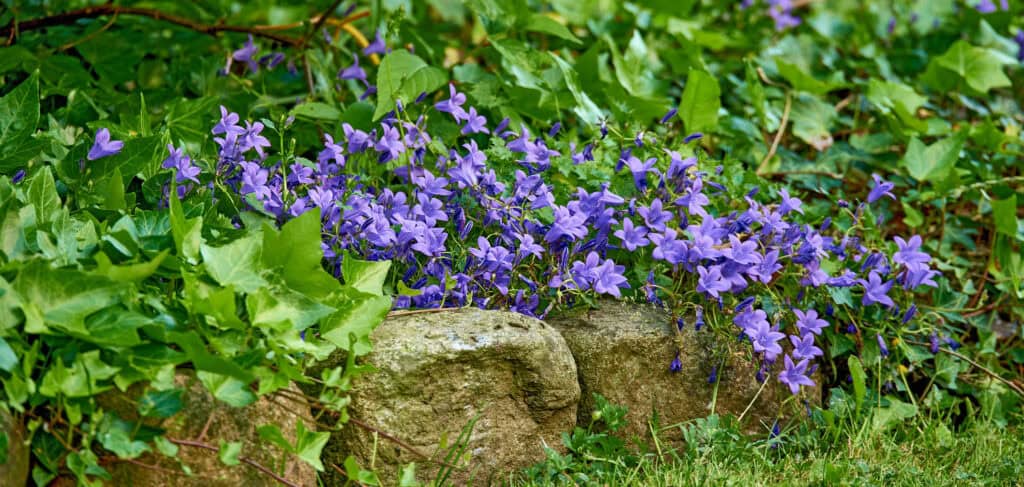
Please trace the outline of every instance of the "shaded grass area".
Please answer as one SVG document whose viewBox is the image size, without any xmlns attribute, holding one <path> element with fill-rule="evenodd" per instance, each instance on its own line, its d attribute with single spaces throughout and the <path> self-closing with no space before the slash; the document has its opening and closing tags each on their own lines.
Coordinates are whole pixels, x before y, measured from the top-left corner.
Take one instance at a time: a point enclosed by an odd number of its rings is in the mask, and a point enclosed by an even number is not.
<svg viewBox="0 0 1024 487">
<path fill-rule="evenodd" d="M 561 474 L 538 475 L 537 467 L 512 483 L 520 486 L 579 485 L 694 486 L 699 485 L 848 485 L 853 486 L 1024 485 L 1024 433 L 1019 426 L 1001 428 L 985 423 L 975 423 L 952 432 L 942 420 L 918 420 L 886 432 L 868 434 L 854 432 L 838 437 L 811 430 L 767 440 L 752 440 L 731 434 L 727 427 L 703 421 L 688 427 L 695 444 L 659 455 L 654 453 L 634 455 L 630 458 L 613 458 L 606 462 L 589 460 L 575 456 L 576 463 Z M 543 466 L 565 466 L 549 459 Z"/>
</svg>

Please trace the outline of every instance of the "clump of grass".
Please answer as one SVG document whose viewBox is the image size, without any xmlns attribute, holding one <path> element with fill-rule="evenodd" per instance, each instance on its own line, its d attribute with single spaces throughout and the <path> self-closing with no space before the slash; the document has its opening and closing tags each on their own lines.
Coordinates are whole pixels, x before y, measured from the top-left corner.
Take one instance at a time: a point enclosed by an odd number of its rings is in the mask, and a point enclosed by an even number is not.
<svg viewBox="0 0 1024 487">
<path fill-rule="evenodd" d="M 672 427 L 682 428 L 686 444 L 670 449 L 662 442 L 634 442 L 634 449 L 588 449 L 590 445 L 607 445 L 615 430 L 599 420 L 566 436 L 568 450 L 564 455 L 551 451 L 546 461 L 528 470 L 510 483 L 521 486 L 575 485 L 632 485 L 655 486 L 718 485 L 1018 485 L 1024 477 L 1024 433 L 1018 423 L 1004 427 L 984 419 L 969 420 L 951 429 L 948 417 L 918 415 L 903 423 L 882 428 L 867 427 L 876 411 L 867 410 L 860 415 L 861 422 L 850 420 L 826 424 L 815 421 L 821 417 L 816 413 L 813 420 L 793 427 L 788 431 L 776 429 L 764 438 L 742 435 L 736 421 L 729 417 L 712 416 Z M 614 453 L 612 457 L 601 456 L 606 452 Z"/>
</svg>

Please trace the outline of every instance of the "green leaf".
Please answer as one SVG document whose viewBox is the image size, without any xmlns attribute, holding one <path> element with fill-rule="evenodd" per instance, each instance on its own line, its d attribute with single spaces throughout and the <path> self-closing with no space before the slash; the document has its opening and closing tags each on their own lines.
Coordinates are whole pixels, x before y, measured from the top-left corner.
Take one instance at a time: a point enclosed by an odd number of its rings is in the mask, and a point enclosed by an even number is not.
<svg viewBox="0 0 1024 487">
<path fill-rule="evenodd" d="M 534 13 L 527 21 L 524 27 L 525 30 L 529 31 L 545 33 L 578 44 L 583 43 L 564 25 L 544 14 Z"/>
<path fill-rule="evenodd" d="M 169 198 L 169 210 L 172 235 L 178 255 L 190 263 L 198 263 L 202 241 L 202 219 L 198 217 L 189 219 L 185 217 L 181 203 L 177 198 Z M 176 190 L 172 183 L 171 194 Z"/>
<path fill-rule="evenodd" d="M 230 466 L 236 466 L 241 463 L 239 459 L 242 447 L 242 442 L 227 442 L 222 439 L 219 446 L 218 455 L 219 460 L 224 464 Z"/>
<path fill-rule="evenodd" d="M 959 40 L 945 53 L 934 60 L 939 66 L 946 68 L 956 73 L 967 82 L 970 87 L 982 93 L 987 93 L 991 88 L 1011 87 L 1011 81 L 1002 70 L 1003 63 L 997 55 L 989 49 L 976 47 L 963 40 Z"/>
<path fill-rule="evenodd" d="M 93 256 L 97 264 L 95 272 L 116 281 L 133 282 L 141 281 L 154 274 L 171 250 L 166 248 L 149 261 L 135 264 L 119 265 L 112 264 L 110 258 L 103 252 L 99 252 Z"/>
<path fill-rule="evenodd" d="M 995 227 L 998 232 L 1011 237 L 1016 237 L 1018 227 L 1017 210 L 1017 200 L 1016 195 L 1011 195 L 1009 198 L 991 201 L 992 211 Z"/>
<path fill-rule="evenodd" d="M 305 295 L 287 289 L 283 289 L 275 286 L 260 289 L 248 295 L 246 299 L 246 305 L 252 325 L 258 327 L 265 327 L 281 331 L 292 330 L 303 330 L 315 324 L 323 318 L 333 313 L 335 309 L 312 299 Z"/>
<path fill-rule="evenodd" d="M 321 324 L 321 331 L 323 338 L 343 349 L 350 349 L 357 356 L 367 354 L 372 348 L 368 338 L 371 331 L 379 325 L 390 310 L 392 300 L 388 297 L 376 296 L 349 288 L 345 288 L 339 295 L 337 301 L 331 302 L 339 309 L 336 313 L 325 319 Z M 356 339 L 354 344 L 351 339 L 353 335 Z"/>
<path fill-rule="evenodd" d="M 0 337 L 0 370 L 3 370 L 10 373 L 18 363 L 18 358 L 6 340 Z"/>
<path fill-rule="evenodd" d="M 285 451 L 291 453 L 295 452 L 294 448 L 289 441 L 285 438 L 278 425 L 274 424 L 268 424 L 259 427 L 257 430 L 260 438 L 264 441 L 270 442 Z"/>
<path fill-rule="evenodd" d="M 36 172 L 26 181 L 27 187 L 27 196 L 28 202 L 34 206 L 36 217 L 38 222 L 47 222 L 51 221 L 55 213 L 59 211 L 61 207 L 61 201 L 57 193 L 55 182 L 49 166 L 41 168 Z"/>
<path fill-rule="evenodd" d="M 378 69 L 377 78 L 378 99 L 373 119 L 377 120 L 390 111 L 394 110 L 396 101 L 400 100 L 407 105 L 422 93 L 430 93 L 441 87 L 448 81 L 447 74 L 443 70 L 430 66 L 419 57 L 403 49 L 397 49 L 384 57 Z"/>
<path fill-rule="evenodd" d="M 350 255 L 346 254 L 343 258 L 342 263 L 342 275 L 345 281 L 345 284 L 359 291 L 377 296 L 383 296 L 383 286 L 386 280 L 391 265 L 391 261 L 368 261 L 360 260 Z"/>
<path fill-rule="evenodd" d="M 304 461 L 312 466 L 318 471 L 324 471 L 324 466 L 321 461 L 321 454 L 323 449 L 330 437 L 330 432 L 317 432 L 307 430 L 302 420 L 298 420 L 296 424 L 296 444 L 294 450 L 297 456 Z"/>
<path fill-rule="evenodd" d="M 203 264 L 208 273 L 220 284 L 224 286 L 232 286 L 241 292 L 252 293 L 268 284 L 261 275 L 262 266 L 261 261 L 262 240 L 258 234 L 250 234 L 219 247 L 210 246 L 204 243 L 199 249 L 203 257 Z"/>
<path fill-rule="evenodd" d="M 922 182 L 929 182 L 943 181 L 951 174 L 967 136 L 966 132 L 960 132 L 953 136 L 946 138 L 927 146 L 916 138 L 912 138 L 908 145 L 901 164 L 906 168 L 910 176 Z"/>
<path fill-rule="evenodd" d="M 323 251 L 320 244 L 321 238 L 321 224 L 320 211 L 316 209 L 304 213 L 298 217 L 288 221 L 279 231 L 269 224 L 263 225 L 263 241 L 262 262 L 265 267 L 279 272 L 288 287 L 314 298 L 322 298 L 338 290 L 340 286 L 336 278 L 323 269 L 321 262 L 323 258 Z"/>
<path fill-rule="evenodd" d="M 823 151 L 829 148 L 833 143 L 833 138 L 831 132 L 831 127 L 836 115 L 834 106 L 822 100 L 818 97 L 804 93 L 798 93 L 793 102 L 792 108 L 793 134 L 819 151 Z"/>
<path fill-rule="evenodd" d="M 24 166 L 40 147 L 31 136 L 35 133 L 40 117 L 39 86 L 39 77 L 37 72 L 0 99 L 0 145 L 3 149 L 0 153 L 0 172 L 6 172 L 13 169 Z"/>
<path fill-rule="evenodd" d="M 796 91 L 803 91 L 817 95 L 823 95 L 829 92 L 843 87 L 843 83 L 821 81 L 811 75 L 802 69 L 796 64 L 789 63 L 783 57 L 776 57 L 774 59 L 779 72 L 793 87 Z"/>
<path fill-rule="evenodd" d="M 220 374 L 202 371 L 198 371 L 196 374 L 199 379 L 215 398 L 233 407 L 244 407 L 254 403 L 257 399 L 256 395 L 249 389 L 246 383 L 232 377 Z"/>
<path fill-rule="evenodd" d="M 78 335 L 86 335 L 87 331 L 83 324 L 85 317 L 108 306 L 121 302 L 125 288 L 123 284 L 112 281 L 105 277 L 92 275 L 72 269 L 51 269 L 42 261 L 33 261 L 22 269 L 12 285 L 23 299 L 22 307 L 26 317 L 26 333 L 42 333 L 47 331 L 47 325 Z"/>
<path fill-rule="evenodd" d="M 98 437 L 103 447 L 112 452 L 120 458 L 127 459 L 132 459 L 137 458 L 150 449 L 146 442 L 138 440 L 133 440 L 130 432 L 121 427 L 111 426 L 105 431 L 101 433 Z"/>
<path fill-rule="evenodd" d="M 849 370 L 853 381 L 854 391 L 854 396 L 857 410 L 860 411 L 862 407 L 866 394 L 866 375 L 858 357 L 851 354 L 847 360 Z"/>
<path fill-rule="evenodd" d="M 561 71 L 565 81 L 566 85 L 576 102 L 574 110 L 581 120 L 590 125 L 598 125 L 603 118 L 603 114 L 599 107 L 595 104 L 583 89 L 580 84 L 576 70 L 567 62 L 552 52 L 550 54 Z"/>
<path fill-rule="evenodd" d="M 318 102 L 306 102 L 295 106 L 289 113 L 293 116 L 310 119 L 336 121 L 341 118 L 341 111 L 333 106 Z"/>
<path fill-rule="evenodd" d="M 691 70 L 688 77 L 679 109 L 686 131 L 690 133 L 699 132 L 706 132 L 714 130 L 718 124 L 718 111 L 721 105 L 720 96 L 720 88 L 716 79 L 707 72 L 700 70 Z"/>
<path fill-rule="evenodd" d="M 876 432 L 880 432 L 897 425 L 906 420 L 916 416 L 918 409 L 914 404 L 906 403 L 892 397 L 888 395 L 887 399 L 889 403 L 888 407 L 875 409 L 872 421 L 872 430 Z"/>
<path fill-rule="evenodd" d="M 167 334 L 168 340 L 180 346 L 197 370 L 209 372 L 215 375 L 225 375 L 235 378 L 244 383 L 248 383 L 254 380 L 253 373 L 241 367 L 235 363 L 209 352 L 204 342 L 194 330 L 186 333 L 174 332 Z"/>
<path fill-rule="evenodd" d="M 183 406 L 182 397 L 185 390 L 179 389 L 172 389 L 163 391 L 149 391 L 140 398 L 137 409 L 141 416 L 161 418 L 169 418 L 181 410 Z"/>
</svg>

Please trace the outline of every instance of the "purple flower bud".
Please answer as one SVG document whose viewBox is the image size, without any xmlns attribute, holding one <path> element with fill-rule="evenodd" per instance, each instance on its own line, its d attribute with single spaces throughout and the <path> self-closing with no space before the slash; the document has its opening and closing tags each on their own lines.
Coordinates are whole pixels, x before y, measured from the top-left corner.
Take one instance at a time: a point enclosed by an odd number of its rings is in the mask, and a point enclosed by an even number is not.
<svg viewBox="0 0 1024 487">
<path fill-rule="evenodd" d="M 681 364 L 679 352 L 677 352 L 674 359 L 670 365 L 670 371 L 674 373 L 679 373 L 682 369 L 682 364 Z"/>
<path fill-rule="evenodd" d="M 717 375 L 718 369 L 717 371 L 717 366 L 713 366 L 710 374 L 707 381 L 709 384 L 713 384 L 717 382 L 718 378 Z"/>
<path fill-rule="evenodd" d="M 692 134 L 691 134 L 684 138 L 683 143 L 687 144 L 692 141 L 702 139 L 704 135 L 700 132 L 696 132 Z"/>
<path fill-rule="evenodd" d="M 699 331 L 705 324 L 703 317 L 703 309 L 699 306 L 696 311 L 695 324 L 695 331 Z"/>
<path fill-rule="evenodd" d="M 501 120 L 494 130 L 494 134 L 500 134 L 507 129 L 510 123 L 510 117 L 506 117 Z"/>
<path fill-rule="evenodd" d="M 677 114 L 678 110 L 676 110 L 678 109 L 673 107 L 661 118 L 659 123 L 664 124 Z"/>
<path fill-rule="evenodd" d="M 902 324 L 907 324 L 915 315 L 917 311 L 916 304 L 911 304 L 904 315 L 902 320 Z"/>
<path fill-rule="evenodd" d="M 876 334 L 876 339 L 880 349 L 880 351 L 883 357 L 888 357 L 890 353 L 885 341 L 881 334 Z"/>
<path fill-rule="evenodd" d="M 602 119 L 601 123 L 600 128 L 602 139 L 606 137 L 608 132 L 607 125 L 607 121 Z"/>
<path fill-rule="evenodd" d="M 734 311 L 738 313 L 749 307 L 753 304 L 756 298 L 753 296 L 749 296 L 743 300 L 735 306 Z"/>
<path fill-rule="evenodd" d="M 549 138 L 550 137 L 554 137 L 559 131 L 561 127 L 561 123 L 559 122 L 555 122 L 555 123 L 550 129 L 548 133 Z"/>
<path fill-rule="evenodd" d="M 940 350 L 940 345 L 939 340 L 937 335 L 933 332 L 930 337 L 930 346 L 929 348 L 932 354 L 937 354 Z"/>
<path fill-rule="evenodd" d="M 682 331 L 685 325 L 685 323 L 682 317 L 678 317 L 676 321 L 677 327 L 679 331 Z"/>
<path fill-rule="evenodd" d="M 26 170 L 24 169 L 19 169 L 12 178 L 12 182 L 13 184 L 17 184 L 23 180 L 26 174 Z"/>
</svg>

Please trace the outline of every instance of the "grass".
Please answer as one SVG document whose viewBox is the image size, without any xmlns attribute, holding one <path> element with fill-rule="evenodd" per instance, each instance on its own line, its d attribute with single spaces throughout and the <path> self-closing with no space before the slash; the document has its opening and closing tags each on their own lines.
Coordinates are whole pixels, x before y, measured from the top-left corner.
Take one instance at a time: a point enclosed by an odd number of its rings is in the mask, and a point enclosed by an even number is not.
<svg viewBox="0 0 1024 487">
<path fill-rule="evenodd" d="M 1019 426 L 1002 427 L 975 419 L 951 432 L 948 418 L 927 418 L 918 416 L 891 428 L 873 431 L 866 427 L 871 422 L 847 421 L 841 426 L 803 426 L 776 439 L 754 439 L 741 435 L 728 419 L 712 417 L 683 426 L 687 445 L 662 453 L 622 453 L 623 449 L 612 449 L 616 454 L 602 457 L 599 447 L 564 455 L 550 453 L 547 461 L 528 471 L 511 484 L 521 486 L 580 485 L 639 486 L 770 485 L 928 486 L 963 485 L 1024 486 L 1024 433 Z M 592 427 L 578 430 L 575 445 L 606 445 L 601 440 L 586 444 L 586 438 L 615 438 Z"/>
</svg>

